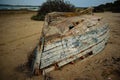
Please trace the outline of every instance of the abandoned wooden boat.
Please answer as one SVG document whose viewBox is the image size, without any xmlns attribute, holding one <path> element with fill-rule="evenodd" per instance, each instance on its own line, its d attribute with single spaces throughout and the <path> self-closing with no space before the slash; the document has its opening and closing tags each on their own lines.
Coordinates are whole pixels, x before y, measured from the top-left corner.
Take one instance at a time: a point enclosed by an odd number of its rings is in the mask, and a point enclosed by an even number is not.
<svg viewBox="0 0 120 80">
<path fill-rule="evenodd" d="M 64 66 L 64 65 L 69 63 L 72 62 L 77 59 L 80 60 L 84 59 L 88 57 L 93 57 L 91 56 L 95 55 L 104 49 L 105 45 L 107 42 L 109 38 L 109 28 L 108 24 L 104 23 L 104 20 L 100 17 L 99 17 L 92 15 L 79 15 L 75 13 L 56 12 L 52 12 L 54 13 L 49 13 L 47 16 L 46 14 L 44 26 L 42 32 L 42 37 L 41 37 L 39 45 L 38 45 L 34 54 L 35 54 L 35 58 L 33 67 L 33 71 L 35 74 L 39 74 L 42 70 L 43 75 L 44 74 L 51 71 L 52 70 L 57 69 L 60 67 Z"/>
</svg>

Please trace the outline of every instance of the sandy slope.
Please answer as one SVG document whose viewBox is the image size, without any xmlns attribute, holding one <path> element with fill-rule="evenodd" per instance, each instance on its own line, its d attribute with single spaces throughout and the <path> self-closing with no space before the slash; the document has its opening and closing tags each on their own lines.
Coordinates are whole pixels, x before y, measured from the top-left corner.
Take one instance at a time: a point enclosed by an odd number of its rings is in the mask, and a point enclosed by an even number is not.
<svg viewBox="0 0 120 80">
<path fill-rule="evenodd" d="M 32 52 L 39 40 L 41 29 L 43 25 L 43 22 L 39 21 L 34 21 L 30 20 L 30 17 L 36 13 L 23 13 L 17 14 L 19 13 L 13 14 L 0 14 L 0 80 L 8 80 L 6 79 L 13 80 L 40 80 L 44 77 L 41 76 L 35 77 L 30 78 L 28 75 L 29 74 L 27 70 L 26 71 L 22 65 L 23 65 L 27 62 L 27 58 L 30 53 Z M 118 76 L 120 76 L 120 66 L 119 68 L 120 62 L 120 37 L 120 13 L 110 13 L 106 12 L 108 13 L 96 13 L 95 15 L 101 16 L 106 19 L 106 22 L 108 22 L 110 26 L 111 32 L 110 39 L 107 46 L 106 47 L 101 53 L 91 58 L 86 59 L 88 60 L 83 60 L 82 62 L 78 61 L 75 62 L 75 64 L 69 64 L 59 70 L 50 72 L 51 73 L 47 75 L 50 76 L 54 79 L 52 80 L 108 80 L 108 78 L 111 78 L 113 80 L 120 80 Z"/>
<path fill-rule="evenodd" d="M 34 16 L 34 13 L 26 13 L 22 14 L 23 13 L 19 14 L 4 14 L 0 16 L 0 66 L 1 64 L 0 69 L 0 78 L 4 79 L 5 80 L 7 79 L 5 78 L 8 78 L 12 80 L 17 79 L 23 80 L 23 77 L 18 77 L 22 75 L 20 74 L 19 73 L 16 69 L 18 66 L 26 62 L 27 60 L 27 55 L 31 53 L 38 42 L 40 35 L 41 30 L 43 23 L 44 22 L 33 21 L 30 19 L 33 14 Z"/>
</svg>

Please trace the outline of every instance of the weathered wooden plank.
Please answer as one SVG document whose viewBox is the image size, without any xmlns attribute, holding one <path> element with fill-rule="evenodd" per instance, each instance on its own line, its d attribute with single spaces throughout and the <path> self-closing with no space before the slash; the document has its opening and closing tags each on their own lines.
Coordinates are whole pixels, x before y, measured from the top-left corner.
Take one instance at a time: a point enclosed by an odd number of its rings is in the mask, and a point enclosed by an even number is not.
<svg viewBox="0 0 120 80">
<path fill-rule="evenodd" d="M 41 61 L 40 63 L 41 59 L 41 56 L 44 45 L 44 37 L 42 37 L 42 42 L 41 40 L 42 44 L 36 48 L 36 56 L 33 67 L 33 71 L 34 73 L 35 69 L 38 69 L 39 71 L 39 67 L 41 64 L 40 65 Z"/>
<path fill-rule="evenodd" d="M 73 44 L 77 42 L 80 43 L 79 44 L 83 41 L 79 41 L 79 42 L 77 40 L 73 43 L 69 43 L 67 42 L 64 44 L 63 42 L 63 47 L 62 45 L 55 48 L 51 50 L 49 50 L 45 52 L 44 51 L 42 56 L 44 56 L 42 57 L 49 55 L 49 53 L 57 51 L 57 52 L 62 49 L 64 48 L 62 47 L 66 48 L 66 47 L 69 48 L 65 45 L 67 44 L 69 46 L 73 46 L 74 48 Z M 84 42 L 87 42 L 90 40 L 88 39 L 85 41 L 84 39 Z"/>
<path fill-rule="evenodd" d="M 59 52 L 60 52 L 64 49 L 62 48 L 64 47 L 60 46 L 61 47 L 57 49 L 56 47 L 54 50 L 53 52 L 53 49 L 47 52 L 49 53 L 53 53 L 53 54 L 50 54 L 46 56 L 45 57 L 47 57 L 54 54 L 55 52 L 54 53 L 55 50 L 56 49 L 56 53 L 57 51 L 58 53 L 58 49 L 60 49 Z M 65 52 L 67 47 L 68 48 L 70 49 L 70 47 L 68 47 L 64 46 Z M 90 41 L 89 38 L 87 42 L 89 41 L 92 42 L 94 41 Z M 97 38 L 98 41 L 101 39 Z M 70 45 L 73 46 L 74 47 L 74 45 Z M 44 59 L 44 56 L 42 56 L 43 57 Z M 105 36 L 105 35 L 104 34 L 104 36 Z M 104 38 L 104 37 L 103 36 L 103 38 Z M 81 40 L 81 42 L 82 42 L 82 41 Z M 86 42 L 86 41 L 85 40 L 85 42 Z M 65 45 L 65 44 L 64 43 L 64 45 Z M 79 47 L 80 47 L 80 46 L 79 45 Z M 75 48 L 73 48 L 73 49 L 74 49 Z M 44 53 L 43 52 L 43 54 L 44 54 Z"/>
<path fill-rule="evenodd" d="M 88 52 L 93 51 L 93 53 L 94 54 L 89 57 L 91 57 L 100 51 L 102 50 L 100 49 L 103 49 L 105 45 L 105 40 L 103 40 L 103 41 L 95 46 L 94 46 L 91 48 L 85 51 L 78 54 L 77 55 L 70 58 L 64 60 L 58 63 L 58 66 L 61 67 L 70 62 L 76 59 L 81 57 L 82 56 L 83 56 L 88 53 Z M 55 68 L 56 67 L 52 66 L 49 68 L 43 70 L 47 73 L 55 69 Z M 99 50 L 98 51 L 94 51 L 94 50 L 98 48 Z M 101 46 L 103 48 L 99 48 Z M 108 38 L 108 37 L 107 36 L 107 38 Z"/>
<path fill-rule="evenodd" d="M 69 43 L 71 43 L 75 41 L 75 38 L 78 38 L 79 36 L 82 36 L 80 37 L 80 40 L 85 40 L 86 39 L 87 40 L 88 37 L 96 37 L 102 34 L 101 31 L 104 33 L 106 31 L 108 30 L 106 29 L 107 26 L 103 27 L 102 29 L 98 29 L 88 32 L 89 34 L 85 34 L 85 35 L 79 35 L 74 38 L 74 37 L 65 38 L 68 40 Z M 61 45 L 61 41 L 58 41 L 58 43 L 55 42 L 55 43 L 45 46 L 44 51 L 51 49 L 52 48 L 56 47 Z M 66 42 L 64 42 L 64 40 L 62 40 L 64 45 Z M 94 34 L 93 33 L 90 33 L 90 32 L 94 32 Z M 98 34 L 95 34 L 97 32 Z M 97 30 L 97 31 L 96 30 Z M 91 34 L 92 34 L 92 35 Z M 87 36 L 88 35 L 88 36 Z"/>
<path fill-rule="evenodd" d="M 80 49 L 79 51 L 76 50 L 72 52 L 68 53 L 67 48 L 65 54 L 65 55 L 69 55 L 69 56 L 62 57 L 60 60 L 64 59 L 66 57 L 66 58 L 71 56 L 78 53 L 76 53 L 77 51 L 79 54 Z M 44 63 L 44 65 L 47 64 L 45 65 L 49 65 L 53 63 L 55 59 L 56 60 L 57 59 L 59 62 L 59 59 L 60 55 L 56 55 L 56 56 L 54 56 L 50 59 L 52 60 L 47 63 Z M 98 38 L 99 41 L 100 39 L 100 41 L 104 39 L 106 36 L 107 35 L 102 35 L 104 36 L 99 38 L 101 39 Z M 86 46 L 85 48 L 87 48 Z M 54 57 L 58 57 L 56 58 Z M 88 47 L 89 47 L 89 46 L 88 45 Z M 102 48 L 101 47 L 101 49 L 102 49 Z M 56 54 L 57 54 L 57 53 L 56 52 Z M 75 54 L 72 54 L 73 53 Z M 53 55 L 54 55 L 54 54 L 53 53 Z"/>
</svg>

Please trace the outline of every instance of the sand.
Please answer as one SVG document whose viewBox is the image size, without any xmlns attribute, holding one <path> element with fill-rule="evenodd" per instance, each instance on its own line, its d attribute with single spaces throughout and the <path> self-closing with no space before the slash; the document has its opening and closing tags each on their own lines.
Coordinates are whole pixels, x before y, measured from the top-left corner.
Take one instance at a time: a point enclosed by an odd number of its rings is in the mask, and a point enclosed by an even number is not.
<svg viewBox="0 0 120 80">
<path fill-rule="evenodd" d="M 42 80 L 43 78 L 43 76 L 30 76 L 30 73 L 24 66 L 28 60 L 28 55 L 30 55 L 37 44 L 38 44 L 42 27 L 44 22 L 42 21 L 34 21 L 30 19 L 32 15 L 33 15 L 37 14 L 33 12 L 27 12 L 21 13 L 23 12 L 17 13 L 19 12 L 12 14 L 14 13 L 7 13 L 3 12 L 5 13 L 0 14 L 0 80 Z M 107 45 L 103 51 L 93 57 L 86 59 L 82 61 L 77 61 L 73 64 L 69 64 L 63 67 L 59 70 L 53 71 L 46 75 L 50 76 L 51 80 L 120 80 L 119 75 L 120 77 L 120 50 L 120 24 L 120 13 L 114 13 L 106 12 L 104 13 L 95 13 L 95 15 L 103 17 L 108 24 L 109 22 L 110 28 L 110 38 Z"/>
</svg>

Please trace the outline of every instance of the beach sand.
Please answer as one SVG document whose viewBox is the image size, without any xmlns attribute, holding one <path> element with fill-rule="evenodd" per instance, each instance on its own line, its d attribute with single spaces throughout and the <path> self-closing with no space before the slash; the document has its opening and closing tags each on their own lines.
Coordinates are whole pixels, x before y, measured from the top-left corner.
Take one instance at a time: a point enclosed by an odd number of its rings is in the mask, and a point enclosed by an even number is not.
<svg viewBox="0 0 120 80">
<path fill-rule="evenodd" d="M 43 79 L 43 75 L 30 77 L 30 73 L 24 66 L 27 62 L 28 61 L 28 57 L 32 52 L 36 46 L 38 44 L 41 33 L 44 21 L 34 21 L 30 19 L 31 17 L 32 16 L 36 14 L 35 12 L 26 12 L 22 13 L 22 12 L 13 13 L 13 12 L 9 14 L 7 11 L 7 13 L 3 12 L 5 13 L 0 13 L 0 80 L 41 80 Z M 77 61 L 73 64 L 69 64 L 63 67 L 59 70 L 53 71 L 46 75 L 51 77 L 51 80 L 120 80 L 120 34 L 120 13 L 114 13 L 106 12 L 104 13 L 95 13 L 95 15 L 103 17 L 108 24 L 109 22 L 110 28 L 110 38 L 107 45 L 103 51 L 93 57 L 86 59 L 82 61 Z"/>
</svg>

